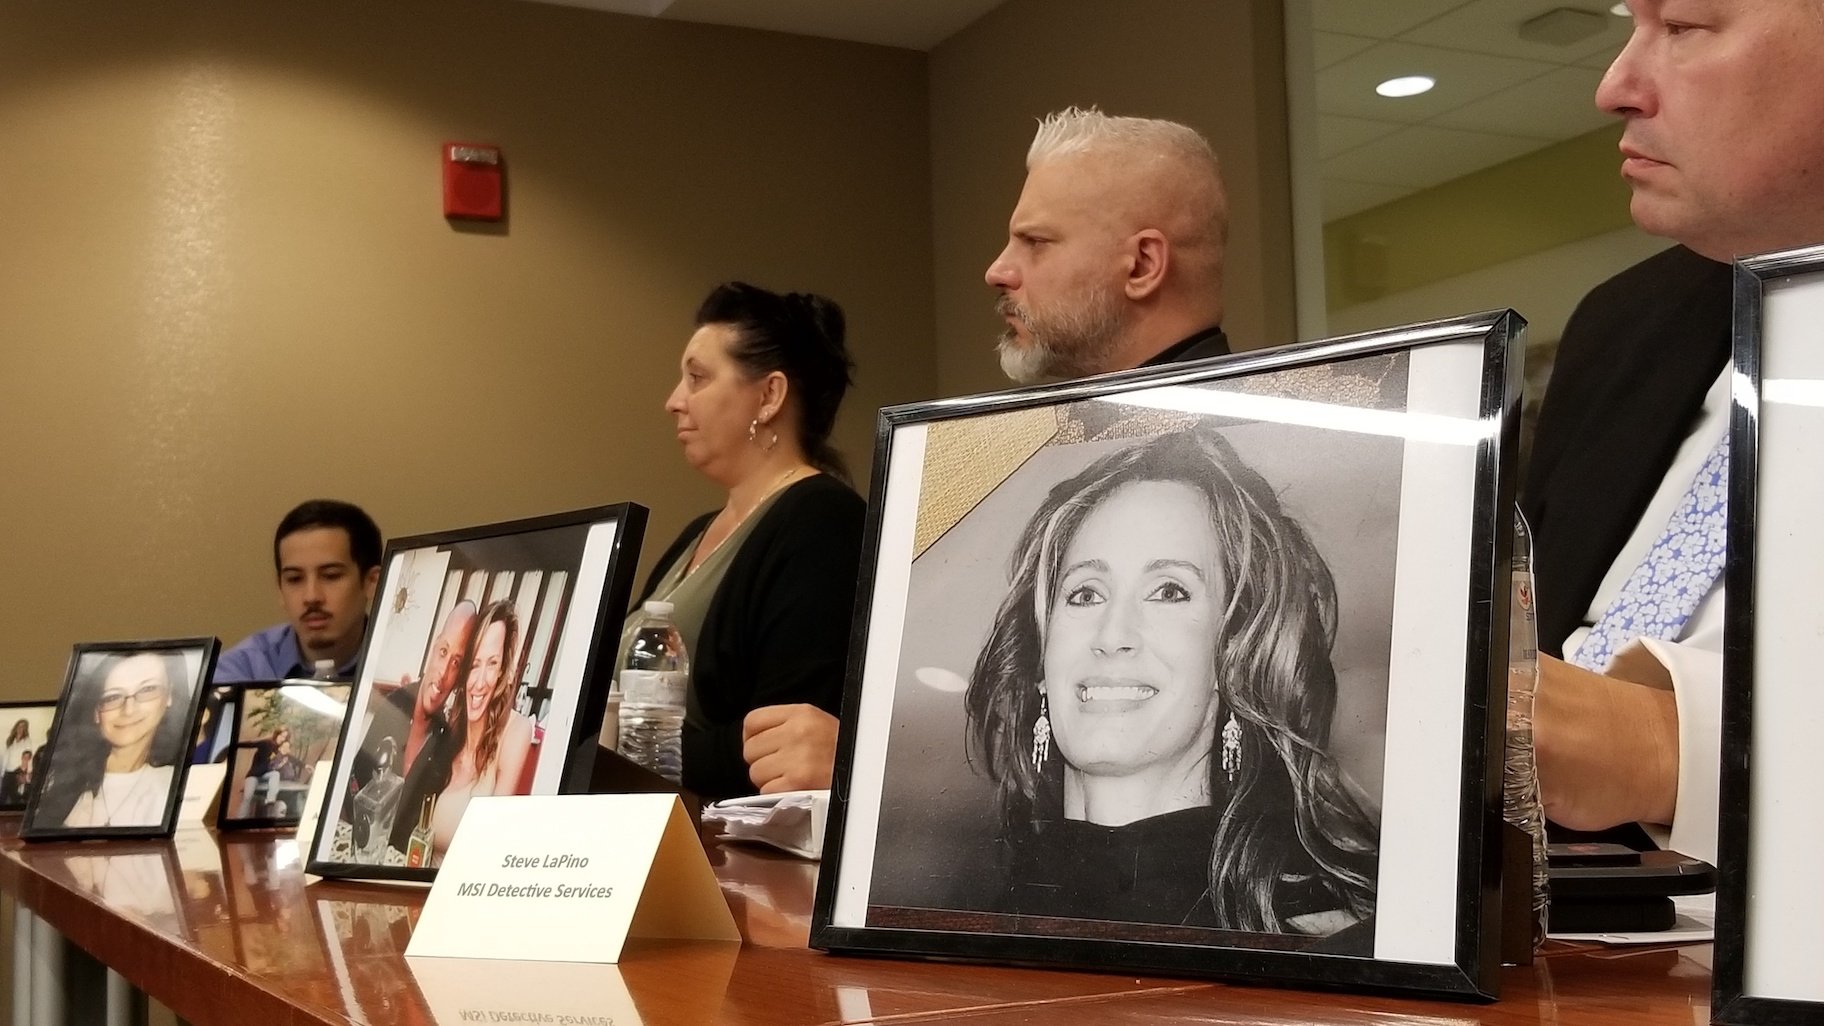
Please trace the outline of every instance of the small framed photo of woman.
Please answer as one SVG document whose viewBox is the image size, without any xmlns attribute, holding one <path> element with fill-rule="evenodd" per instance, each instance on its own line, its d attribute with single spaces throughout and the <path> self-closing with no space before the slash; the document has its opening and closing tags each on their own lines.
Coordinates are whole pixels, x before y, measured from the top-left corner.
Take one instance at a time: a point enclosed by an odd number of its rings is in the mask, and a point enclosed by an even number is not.
<svg viewBox="0 0 1824 1026">
<path fill-rule="evenodd" d="M 169 836 L 173 832 L 197 725 L 204 684 L 211 677 L 220 642 L 213 637 L 146 641 L 86 643 L 75 646 L 47 745 L 35 763 L 21 834 L 27 840 Z"/>
<path fill-rule="evenodd" d="M 573 793 L 587 790 L 613 672 L 611 666 L 645 523 L 646 509 L 631 503 L 392 540 L 384 557 L 376 613 L 371 617 L 324 804 L 308 856 L 309 871 L 322 876 L 430 881 L 471 799 L 482 796 Z"/>
<path fill-rule="evenodd" d="M 55 701 L 43 702 L 0 702 L 0 723 L 9 724 L 4 751 L 4 767 L 0 774 L 0 812 L 19 812 L 25 808 L 36 766 L 42 762 L 57 705 Z"/>
<path fill-rule="evenodd" d="M 236 688 L 235 713 L 225 758 L 228 768 L 216 824 L 223 830 L 294 827 L 299 823 L 318 762 L 332 757 L 349 707 L 350 684 L 309 681 L 285 681 L 266 684 L 250 683 Z"/>
<path fill-rule="evenodd" d="M 1493 995 L 1498 801 L 1515 424 L 1521 321 L 1506 312 L 1046 386 L 882 410 L 864 567 L 811 942 L 832 951 L 1034 962 L 1480 997 Z"/>
</svg>

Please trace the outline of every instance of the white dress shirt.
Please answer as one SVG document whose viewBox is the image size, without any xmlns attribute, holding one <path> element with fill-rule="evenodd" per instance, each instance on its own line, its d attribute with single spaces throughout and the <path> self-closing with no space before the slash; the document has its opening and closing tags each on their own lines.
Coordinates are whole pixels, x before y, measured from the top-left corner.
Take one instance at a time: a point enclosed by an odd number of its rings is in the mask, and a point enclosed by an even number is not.
<svg viewBox="0 0 1824 1026">
<path fill-rule="evenodd" d="M 1635 646 L 1643 646 L 1669 672 L 1676 698 L 1679 736 L 1679 774 L 1676 808 L 1672 824 L 1642 824 L 1658 844 L 1715 864 L 1716 860 L 1721 733 L 1724 584 L 1719 577 L 1675 640 L 1636 639 L 1614 655 L 1620 660 Z M 1702 465 L 1728 430 L 1730 409 L 1730 372 L 1727 367 L 1707 391 L 1699 416 L 1638 523 L 1604 577 L 1583 620 L 1593 624 L 1617 596 L 1625 582 L 1658 539 Z M 1569 660 L 1588 636 L 1588 626 L 1575 630 L 1562 646 Z"/>
</svg>

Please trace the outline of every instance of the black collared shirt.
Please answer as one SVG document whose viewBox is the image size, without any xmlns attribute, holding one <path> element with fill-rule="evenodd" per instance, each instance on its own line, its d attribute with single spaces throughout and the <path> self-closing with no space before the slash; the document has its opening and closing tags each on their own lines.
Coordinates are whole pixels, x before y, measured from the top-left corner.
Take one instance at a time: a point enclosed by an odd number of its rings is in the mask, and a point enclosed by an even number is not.
<svg viewBox="0 0 1824 1026">
<path fill-rule="evenodd" d="M 1225 335 L 1220 326 L 1212 326 L 1189 337 L 1169 347 L 1144 362 L 1141 366 L 1150 367 L 1226 355 L 1231 351 Z"/>
</svg>

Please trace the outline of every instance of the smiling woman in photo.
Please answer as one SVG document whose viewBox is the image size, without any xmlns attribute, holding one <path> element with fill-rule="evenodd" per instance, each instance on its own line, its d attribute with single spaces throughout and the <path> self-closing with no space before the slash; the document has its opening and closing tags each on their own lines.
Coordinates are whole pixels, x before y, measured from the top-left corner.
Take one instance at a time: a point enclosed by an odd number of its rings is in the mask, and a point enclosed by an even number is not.
<svg viewBox="0 0 1824 1026">
<path fill-rule="evenodd" d="M 489 603 L 480 613 L 467 676 L 457 693 L 461 743 L 451 767 L 449 783 L 438 797 L 431 820 L 434 850 L 440 855 L 446 849 L 467 806 L 472 797 L 522 793 L 519 785 L 534 733 L 534 721 L 513 709 L 521 635 L 520 621 L 514 606 L 506 599 Z M 422 810 L 408 809 L 399 814 L 417 816 Z"/>
<path fill-rule="evenodd" d="M 78 681 L 58 732 L 36 820 L 71 828 L 158 826 L 170 802 L 175 762 L 189 753 L 190 701 L 184 657 L 177 653 L 147 651 L 104 656 L 96 670 Z"/>
<path fill-rule="evenodd" d="M 1327 752 L 1338 689 L 1331 654 L 1337 619 L 1336 589 L 1329 569 L 1304 529 L 1285 513 L 1272 487 L 1216 431 L 1199 428 L 1173 432 L 1111 453 L 1052 489 L 1024 528 L 1011 563 L 1011 584 L 971 675 L 966 698 L 971 759 L 992 778 L 999 798 L 1002 912 L 1331 937 L 1332 949 L 1371 951 L 1379 826 Z"/>
</svg>

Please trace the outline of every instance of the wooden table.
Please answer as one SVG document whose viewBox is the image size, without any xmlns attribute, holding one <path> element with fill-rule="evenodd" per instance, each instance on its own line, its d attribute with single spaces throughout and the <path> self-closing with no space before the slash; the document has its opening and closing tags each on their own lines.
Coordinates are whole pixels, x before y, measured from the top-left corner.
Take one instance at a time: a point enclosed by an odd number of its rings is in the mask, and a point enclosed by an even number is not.
<svg viewBox="0 0 1824 1026">
<path fill-rule="evenodd" d="M 828 956 L 806 948 L 816 865 L 745 848 L 712 846 L 711 857 L 746 943 L 631 942 L 620 965 L 561 967 L 576 984 L 623 986 L 646 1026 L 707 1023 L 750 1024 L 920 1023 L 959 1020 L 986 1026 L 1032 1023 L 1297 1023 L 1442 1026 L 1462 1023 L 1644 1026 L 1707 1023 L 1709 945 L 1619 950 L 1555 943 L 1537 966 L 1505 970 L 1501 1003 L 1480 1005 L 1218 985 L 1199 981 Z M 463 1021 L 400 955 L 423 903 L 420 888 L 306 880 L 295 839 L 268 835 L 224 835 L 191 828 L 172 841 L 23 845 L 0 823 L 0 890 L 124 979 L 196 1025 L 423 1024 Z M 528 983 L 536 966 L 468 963 L 502 1010 L 533 1007 L 550 982 Z"/>
</svg>

